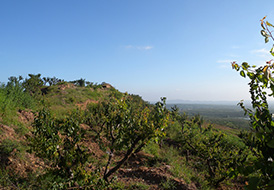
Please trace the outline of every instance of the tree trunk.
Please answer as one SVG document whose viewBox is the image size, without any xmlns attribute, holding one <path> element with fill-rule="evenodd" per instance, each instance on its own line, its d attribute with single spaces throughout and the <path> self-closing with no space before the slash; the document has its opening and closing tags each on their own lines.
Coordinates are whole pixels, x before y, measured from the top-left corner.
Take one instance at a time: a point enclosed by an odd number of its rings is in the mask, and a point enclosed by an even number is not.
<svg viewBox="0 0 274 190">
<path fill-rule="evenodd" d="M 119 161 L 116 166 L 110 169 L 104 176 L 104 180 L 108 181 L 107 178 L 117 171 L 124 163 L 129 157 L 133 151 L 135 147 L 141 139 L 140 137 L 137 137 L 135 141 L 134 141 L 132 145 L 127 151 L 122 160 Z"/>
</svg>

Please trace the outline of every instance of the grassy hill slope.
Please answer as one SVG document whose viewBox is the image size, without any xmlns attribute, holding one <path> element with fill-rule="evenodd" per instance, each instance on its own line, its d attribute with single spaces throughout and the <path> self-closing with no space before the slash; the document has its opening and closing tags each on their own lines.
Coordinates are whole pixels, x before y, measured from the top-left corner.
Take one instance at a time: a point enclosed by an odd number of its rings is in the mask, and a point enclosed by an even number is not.
<svg viewBox="0 0 274 190">
<path fill-rule="evenodd" d="M 85 154 L 90 154 L 84 167 L 84 177 L 90 180 L 89 185 L 82 185 L 75 181 L 70 176 L 66 182 L 70 189 L 242 189 L 244 183 L 243 178 L 234 178 L 233 180 L 221 173 L 226 171 L 214 165 L 209 167 L 215 167 L 215 175 L 209 174 L 208 168 L 201 165 L 202 155 L 194 151 L 202 144 L 194 144 L 189 137 L 207 140 L 211 138 L 224 138 L 219 135 L 223 129 L 231 131 L 232 129 L 222 127 L 210 129 L 210 124 L 203 123 L 200 125 L 191 117 L 183 120 L 189 127 L 198 131 L 192 133 L 186 126 L 183 132 L 181 119 L 176 120 L 170 111 L 169 122 L 163 137 L 149 141 L 143 145 L 141 150 L 131 154 L 129 158 L 118 171 L 113 174 L 108 182 L 103 180 L 104 171 L 109 158 L 108 140 L 102 137 L 98 142 L 98 130 L 82 122 L 76 135 L 82 136 L 79 143 L 73 147 L 73 151 L 84 150 L 77 147 L 85 146 Z M 45 109 L 49 111 L 56 122 L 61 122 L 60 126 L 66 126 L 62 122 L 76 113 L 81 114 L 92 105 L 96 105 L 100 102 L 107 102 L 111 99 L 121 99 L 125 94 L 110 86 L 95 85 L 91 83 L 82 86 L 76 83 L 60 81 L 51 85 L 33 85 L 38 88 L 29 91 L 25 80 L 11 80 L 8 84 L 2 85 L 0 92 L 0 189 L 44 189 L 53 188 L 60 189 L 66 184 L 56 183 L 55 174 L 47 171 L 57 171 L 59 166 L 54 168 L 53 161 L 42 157 L 38 157 L 35 151 L 30 147 L 35 129 L 33 123 L 37 120 L 39 111 Z M 129 95 L 130 103 L 135 105 L 130 108 L 138 110 L 136 107 L 153 109 L 153 106 L 144 101 L 137 95 Z M 242 146 L 242 142 L 236 135 L 239 131 L 229 132 L 223 141 L 237 143 Z M 125 149 L 120 149 L 116 154 L 111 166 L 120 161 L 125 153 Z M 67 134 L 60 131 L 59 137 L 63 139 L 59 143 L 71 138 Z M 213 181 L 213 177 L 220 180 L 219 182 Z M 56 159 L 53 152 L 51 160 Z M 206 150 L 203 155 L 207 154 Z M 204 134 L 208 136 L 200 136 Z"/>
</svg>

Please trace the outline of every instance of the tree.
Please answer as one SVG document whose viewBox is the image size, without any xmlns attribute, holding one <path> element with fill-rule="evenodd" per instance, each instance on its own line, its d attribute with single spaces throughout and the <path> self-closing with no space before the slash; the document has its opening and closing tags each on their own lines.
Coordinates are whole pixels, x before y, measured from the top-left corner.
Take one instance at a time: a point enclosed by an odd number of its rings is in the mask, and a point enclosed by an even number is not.
<svg viewBox="0 0 274 190">
<path fill-rule="evenodd" d="M 56 85 L 61 82 L 65 82 L 64 81 L 63 79 L 59 79 L 55 77 L 50 78 L 48 77 L 47 77 L 49 81 L 48 81 L 50 86 L 55 85 Z"/>
<path fill-rule="evenodd" d="M 248 187 L 251 189 L 253 188 L 264 189 L 274 189 L 274 161 L 273 163 L 274 155 L 274 124 L 273 115 L 269 109 L 268 98 L 274 97 L 274 78 L 271 76 L 274 72 L 274 64 L 272 60 L 270 60 L 263 66 L 255 67 L 257 66 L 250 66 L 248 63 L 244 62 L 240 65 L 235 62 L 232 63 L 232 68 L 240 72 L 241 77 L 246 77 L 250 80 L 249 84 L 252 104 L 253 109 L 249 109 L 244 106 L 243 102 L 238 103 L 249 117 L 251 125 L 251 129 L 248 135 L 245 135 L 246 139 L 245 139 L 256 156 L 256 159 L 249 162 L 246 165 L 244 173 L 249 175 L 251 171 L 258 174 L 250 178 Z M 265 20 L 266 18 L 265 16 L 261 21 L 261 28 L 262 26 L 261 34 L 265 39 L 265 43 L 268 43 L 271 38 L 274 42 L 274 39 L 270 30 L 270 27 L 274 27 L 272 24 Z M 270 52 L 274 57 L 274 44 Z"/>
<path fill-rule="evenodd" d="M 125 96 L 118 100 L 114 98 L 109 102 L 102 102 L 90 106 L 86 112 L 85 123 L 89 125 L 91 129 L 95 130 L 97 132 L 99 139 L 102 138 L 107 139 L 108 159 L 105 169 L 103 178 L 108 182 L 108 178 L 120 168 L 130 156 L 134 152 L 142 148 L 149 140 L 158 138 L 165 133 L 163 131 L 167 124 L 168 111 L 165 107 L 165 98 L 162 98 L 162 101 L 157 103 L 152 107 L 147 106 L 145 107 L 139 106 L 139 107 L 134 104 L 126 94 Z M 110 168 L 114 155 L 120 151 L 124 151 L 124 157 L 119 161 L 111 168 Z"/>
<path fill-rule="evenodd" d="M 41 90 L 41 88 L 44 84 L 43 80 L 39 77 L 41 77 L 41 74 L 36 74 L 38 75 L 32 74 L 28 74 L 30 78 L 26 79 L 25 80 L 23 83 L 23 87 L 24 87 L 26 92 L 30 93 L 31 95 L 36 94 L 40 94 Z"/>
<path fill-rule="evenodd" d="M 73 84 L 81 87 L 85 87 L 86 83 L 85 79 L 81 78 L 80 79 L 72 81 L 70 81 L 70 83 L 74 83 Z"/>
<path fill-rule="evenodd" d="M 23 77 L 21 76 L 18 77 L 12 76 L 7 80 L 9 80 L 7 84 L 6 85 L 2 87 L 2 93 L 6 94 L 5 95 L 5 99 L 0 107 L 4 110 L 8 111 L 14 108 L 21 108 L 19 109 L 29 108 L 33 106 L 34 101 L 29 94 L 30 93 L 26 93 L 23 84 Z"/>
<path fill-rule="evenodd" d="M 166 140 L 168 141 L 174 146 L 174 145 L 181 150 L 183 155 L 185 155 L 187 164 L 195 168 L 199 171 L 204 175 L 206 181 L 212 186 L 216 188 L 220 186 L 222 182 L 238 176 L 237 168 L 246 160 L 248 150 L 246 150 L 246 146 L 238 138 L 220 131 L 215 128 L 210 124 L 203 124 L 203 119 L 198 115 L 193 116 L 192 118 L 188 118 L 186 114 L 181 114 L 177 111 L 179 110 L 177 106 L 171 108 L 172 121 L 176 124 L 171 126 L 170 130 L 176 131 L 175 139 L 174 137 Z M 180 132 L 177 130 L 181 128 Z"/>
<path fill-rule="evenodd" d="M 47 85 L 48 82 L 49 84 L 51 83 L 49 83 L 50 79 L 49 77 L 44 77 L 42 78 L 45 86 Z"/>
<path fill-rule="evenodd" d="M 85 87 L 85 79 L 80 78 L 82 79 L 77 80 L 78 85 L 81 87 Z"/>
<path fill-rule="evenodd" d="M 46 173 L 38 177 L 45 180 L 48 185 L 47 189 L 51 188 L 52 189 L 95 189 L 97 177 L 86 170 L 85 165 L 87 162 L 90 155 L 87 150 L 87 148 L 83 145 L 81 141 L 85 133 L 80 127 L 81 117 L 79 112 L 75 112 L 63 119 L 55 119 L 50 112 L 43 108 L 36 116 L 33 125 L 32 135 L 28 138 L 29 144 L 31 148 L 30 151 L 34 151 L 37 156 L 44 159 L 49 165 Z M 54 176 L 49 179 L 54 181 L 47 181 L 47 176 Z"/>
</svg>

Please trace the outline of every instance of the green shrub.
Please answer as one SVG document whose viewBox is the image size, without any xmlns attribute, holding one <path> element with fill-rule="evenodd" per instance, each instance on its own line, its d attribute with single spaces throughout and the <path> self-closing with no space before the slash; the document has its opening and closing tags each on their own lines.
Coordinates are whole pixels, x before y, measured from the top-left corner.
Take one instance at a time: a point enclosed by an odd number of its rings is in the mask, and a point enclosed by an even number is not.
<svg viewBox="0 0 274 190">
<path fill-rule="evenodd" d="M 109 177 L 122 166 L 132 153 L 140 151 L 148 141 L 153 139 L 155 140 L 164 135 L 163 130 L 166 126 L 168 115 L 167 110 L 165 107 L 165 100 L 164 98 L 153 107 L 146 107 L 138 106 L 132 103 L 130 98 L 126 95 L 121 99 L 117 100 L 116 98 L 112 98 L 110 102 L 101 102 L 95 105 L 90 105 L 85 112 L 85 124 L 89 125 L 91 129 L 96 131 L 99 140 L 106 139 L 106 145 L 108 149 L 108 160 L 104 174 L 104 178 L 107 182 Z M 110 168 L 115 152 L 124 150 L 125 153 L 120 161 L 116 163 L 114 167 Z"/>
<path fill-rule="evenodd" d="M 36 104 L 36 100 L 28 94 L 25 90 L 23 86 L 23 83 L 21 82 L 22 78 L 10 77 L 9 82 L 5 85 L 2 84 L 0 87 L 0 117 L 2 117 L 3 123 L 10 124 L 16 124 L 17 118 L 15 117 L 17 113 L 16 112 L 20 109 L 24 110 L 25 109 L 30 109 L 34 108 Z"/>
<path fill-rule="evenodd" d="M 80 127 L 79 112 L 75 112 L 68 116 L 60 120 L 53 117 L 49 111 L 45 110 L 41 110 L 36 117 L 34 121 L 32 135 L 29 139 L 31 150 L 35 152 L 36 155 L 46 160 L 50 165 L 46 174 L 39 177 L 41 181 L 50 181 L 44 185 L 51 189 L 66 189 L 70 187 L 75 187 L 85 186 L 90 187 L 94 185 L 94 183 L 98 182 L 98 178 L 91 173 L 86 171 L 85 168 L 89 155 L 85 147 L 81 143 L 81 139 L 83 138 L 84 132 Z"/>
<path fill-rule="evenodd" d="M 238 172 L 237 168 L 240 168 L 249 155 L 249 151 L 242 141 L 237 137 L 232 135 L 228 135 L 215 129 L 210 125 L 206 126 L 202 126 L 203 119 L 198 116 L 194 116 L 193 118 L 187 119 L 185 115 L 178 114 L 178 110 L 174 109 L 172 113 L 173 117 L 181 126 L 181 130 L 180 135 L 175 135 L 176 139 L 174 140 L 177 144 L 182 150 L 186 158 L 187 164 L 192 157 L 191 164 L 200 171 L 204 173 L 205 177 L 209 184 L 215 187 L 219 187 L 220 183 L 226 180 L 237 176 L 239 172 Z M 178 124 L 176 124 L 177 131 L 179 129 Z"/>
</svg>

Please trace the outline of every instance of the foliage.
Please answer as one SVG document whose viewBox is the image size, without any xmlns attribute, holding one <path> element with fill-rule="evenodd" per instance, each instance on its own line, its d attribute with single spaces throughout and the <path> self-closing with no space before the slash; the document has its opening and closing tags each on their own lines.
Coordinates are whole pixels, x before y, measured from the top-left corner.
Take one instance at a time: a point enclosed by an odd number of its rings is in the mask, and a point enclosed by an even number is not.
<svg viewBox="0 0 274 190">
<path fill-rule="evenodd" d="M 24 88 L 26 92 L 27 92 L 32 95 L 37 95 L 41 93 L 41 87 L 42 87 L 44 83 L 42 79 L 41 78 L 41 74 L 36 74 L 38 75 L 33 74 L 29 74 L 29 76 L 30 78 L 24 80 L 23 85 Z"/>
<path fill-rule="evenodd" d="M 69 187 L 79 186 L 83 186 L 92 185 L 94 182 L 93 176 L 85 170 L 85 165 L 88 159 L 89 155 L 83 145 L 81 145 L 81 140 L 84 134 L 80 127 L 80 122 L 77 116 L 77 112 L 70 115 L 62 120 L 58 120 L 53 117 L 47 110 L 41 110 L 38 114 L 34 121 L 32 135 L 29 139 L 31 150 L 38 156 L 45 159 L 51 166 L 46 174 L 41 177 L 41 179 L 48 179 L 48 176 L 54 176 L 54 183 L 50 184 L 52 188 L 61 189 L 65 189 Z"/>
<path fill-rule="evenodd" d="M 119 169 L 132 153 L 138 151 L 150 140 L 159 138 L 164 134 L 163 131 L 166 125 L 167 119 L 167 111 L 165 107 L 165 100 L 164 98 L 153 107 L 152 108 L 148 107 L 136 106 L 126 94 L 125 96 L 118 100 L 114 98 L 108 102 L 101 102 L 95 105 L 89 107 L 88 111 L 85 114 L 85 123 L 97 132 L 99 139 L 103 137 L 107 139 L 108 155 L 108 161 L 106 167 L 105 166 L 104 179 L 107 181 L 110 176 Z M 109 169 L 113 158 L 117 151 L 120 151 L 125 150 L 124 157 L 113 167 Z"/>
<path fill-rule="evenodd" d="M 239 174 L 236 169 L 242 165 L 246 159 L 248 154 L 245 147 L 243 143 L 229 135 L 227 135 L 224 133 L 213 129 L 211 125 L 207 126 L 202 126 L 204 120 L 198 115 L 194 116 L 193 118 L 189 119 L 184 115 L 178 115 L 178 108 L 173 108 L 172 114 L 175 119 L 180 123 L 181 127 L 181 132 L 180 136 L 177 136 L 177 141 L 185 153 L 186 156 L 186 160 L 188 163 L 190 155 L 194 155 L 196 160 L 196 167 L 202 171 L 206 171 L 205 177 L 208 182 L 213 186 L 218 187 L 221 182 L 229 178 L 235 177 Z"/>
<path fill-rule="evenodd" d="M 5 97 L 3 99 L 3 105 L 9 108 L 10 109 L 17 107 L 18 109 L 18 107 L 22 109 L 25 108 L 32 108 L 34 102 L 33 98 L 32 98 L 25 92 L 24 85 L 22 81 L 23 78 L 20 75 L 17 79 L 17 77 L 10 77 L 8 82 L 7 85 L 2 86 L 2 88 L 1 90 Z M 5 109 L 4 106 L 3 109 Z"/>
<path fill-rule="evenodd" d="M 0 119 L 2 116 L 2 119 L 3 123 L 10 124 L 16 124 L 17 120 L 16 115 L 17 117 L 17 111 L 21 109 L 21 110 L 28 109 L 32 109 L 34 108 L 36 104 L 36 100 L 32 97 L 31 97 L 29 93 L 25 92 L 22 80 L 24 79 L 20 76 L 18 77 L 10 77 L 8 82 L 5 86 L 3 83 L 0 87 Z"/>
<path fill-rule="evenodd" d="M 99 89 L 103 86 L 100 84 L 87 81 L 86 82 L 87 87 L 93 88 L 95 90 Z"/>
<path fill-rule="evenodd" d="M 232 67 L 237 71 L 239 71 L 241 76 L 249 78 L 250 82 L 249 83 L 252 105 L 253 109 L 249 109 L 244 106 L 243 102 L 238 103 L 250 118 L 251 128 L 249 134 L 241 135 L 249 146 L 256 156 L 256 160 L 251 160 L 249 164 L 245 166 L 243 173 L 247 175 L 251 173 L 257 173 L 257 175 L 250 178 L 248 188 L 253 189 L 265 189 L 273 189 L 274 183 L 274 164 L 273 160 L 274 150 L 274 125 L 273 114 L 269 111 L 268 97 L 274 97 L 274 79 L 272 75 L 274 71 L 274 65 L 272 61 L 268 61 L 264 66 L 255 67 L 257 66 L 250 66 L 248 63 L 244 62 L 240 65 L 235 62 L 232 63 Z M 274 40 L 269 27 L 274 27 L 274 26 L 267 21 L 265 21 L 265 16 L 261 21 L 262 28 L 261 33 L 265 39 L 266 44 L 270 39 Z M 270 52 L 274 57 L 274 44 Z"/>
<path fill-rule="evenodd" d="M 85 79 L 81 79 L 83 78 L 77 80 L 71 81 L 69 82 L 72 83 L 77 86 L 84 87 L 85 87 L 86 83 Z M 90 84 L 89 81 L 88 84 Z"/>
<path fill-rule="evenodd" d="M 64 80 L 56 78 L 57 77 L 51 77 L 53 78 L 47 77 L 43 77 L 42 79 L 44 83 L 44 85 L 47 85 L 48 82 L 49 86 L 56 85 L 59 83 L 64 82 Z"/>
</svg>

